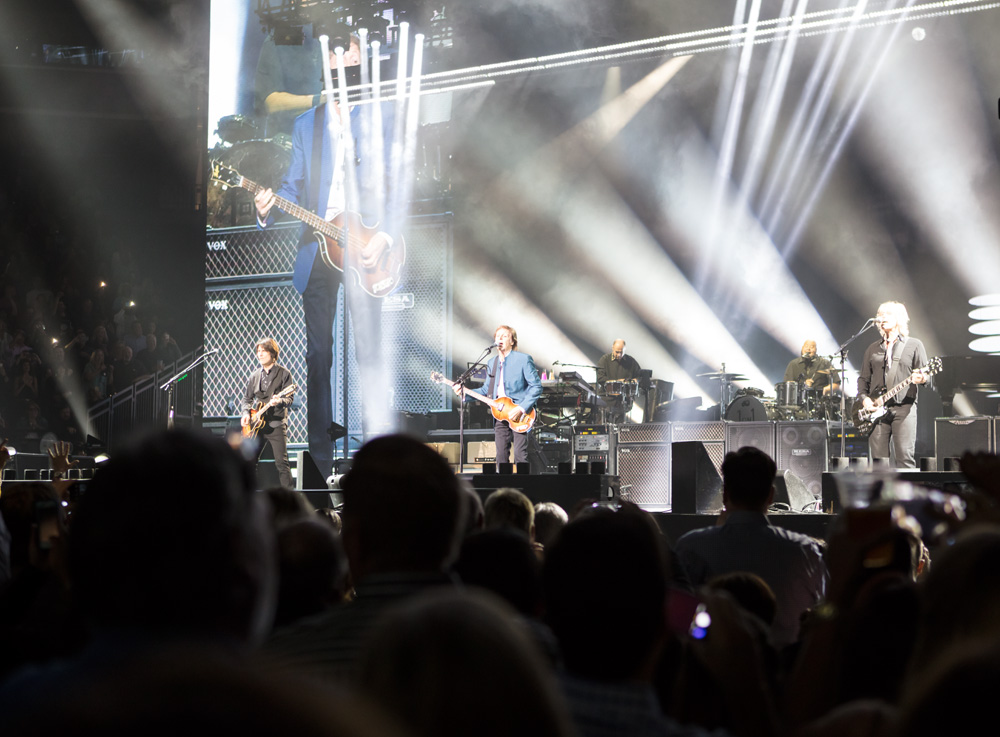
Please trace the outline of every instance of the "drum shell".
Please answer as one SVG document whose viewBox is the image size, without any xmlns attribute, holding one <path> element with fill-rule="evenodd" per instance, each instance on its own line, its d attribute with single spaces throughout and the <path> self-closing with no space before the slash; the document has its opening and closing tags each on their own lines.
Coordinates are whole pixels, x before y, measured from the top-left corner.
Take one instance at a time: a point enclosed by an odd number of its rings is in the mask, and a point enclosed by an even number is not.
<svg viewBox="0 0 1000 737">
<path fill-rule="evenodd" d="M 780 382 L 775 385 L 776 401 L 776 405 L 788 407 L 796 407 L 800 405 L 801 401 L 799 390 L 799 384 L 796 382 Z"/>
<path fill-rule="evenodd" d="M 606 382 L 604 386 L 605 394 L 612 396 L 621 396 L 624 398 L 635 398 L 638 382 L 633 378 L 632 380 L 610 380 Z"/>
</svg>

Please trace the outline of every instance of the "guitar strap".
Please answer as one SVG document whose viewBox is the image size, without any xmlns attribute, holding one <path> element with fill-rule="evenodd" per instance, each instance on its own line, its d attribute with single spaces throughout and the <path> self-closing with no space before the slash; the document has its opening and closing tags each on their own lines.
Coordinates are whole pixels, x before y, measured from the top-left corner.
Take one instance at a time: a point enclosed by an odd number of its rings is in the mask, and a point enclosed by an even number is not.
<svg viewBox="0 0 1000 737">
<path fill-rule="evenodd" d="M 496 384 L 496 381 L 498 370 L 499 359 L 494 359 L 493 371 L 490 376 L 490 381 L 488 390 L 487 397 L 491 399 L 495 398 L 494 392 Z"/>
</svg>

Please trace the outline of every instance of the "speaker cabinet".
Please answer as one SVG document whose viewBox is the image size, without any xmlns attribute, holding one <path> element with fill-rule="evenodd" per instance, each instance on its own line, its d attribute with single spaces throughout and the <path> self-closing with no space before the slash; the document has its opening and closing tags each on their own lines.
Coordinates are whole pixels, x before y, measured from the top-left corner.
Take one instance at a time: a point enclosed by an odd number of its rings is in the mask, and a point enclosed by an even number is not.
<svg viewBox="0 0 1000 737">
<path fill-rule="evenodd" d="M 671 460 L 671 447 L 669 443 L 637 444 L 619 444 L 617 448 L 617 468 L 620 485 L 621 500 L 632 502 L 649 511 L 669 511 L 671 504 L 670 470 Z"/>
<path fill-rule="evenodd" d="M 950 457 L 961 457 L 966 451 L 975 452 L 979 451 L 990 452 L 995 451 L 995 418 L 984 416 L 936 418 L 935 427 L 935 453 L 939 471 L 944 469 L 944 459 Z"/>
<path fill-rule="evenodd" d="M 496 463 L 496 445 L 495 441 L 467 441 L 467 449 L 466 462 L 470 464 L 475 464 Z"/>
<path fill-rule="evenodd" d="M 771 457 L 775 458 L 775 425 L 772 421 L 765 422 L 726 422 L 726 448 L 730 451 L 735 451 L 743 447 L 754 447 L 766 453 Z"/>
<path fill-rule="evenodd" d="M 720 474 L 708 452 L 708 448 L 714 445 L 695 441 L 673 442 L 671 449 L 672 468 L 671 475 L 671 511 L 675 513 L 690 514 L 711 514 L 719 512 L 722 508 L 722 480 Z"/>
<path fill-rule="evenodd" d="M 793 421 L 777 423 L 777 454 L 775 459 L 780 473 L 788 470 L 801 480 L 812 495 L 818 498 L 822 493 L 822 474 L 828 470 L 828 462 L 829 454 L 826 421 Z"/>
<path fill-rule="evenodd" d="M 301 491 L 304 490 L 315 490 L 328 488 L 323 470 L 319 468 L 308 450 L 301 450 L 296 452 L 296 489 Z M 333 469 L 327 469 L 327 473 Z"/>
</svg>

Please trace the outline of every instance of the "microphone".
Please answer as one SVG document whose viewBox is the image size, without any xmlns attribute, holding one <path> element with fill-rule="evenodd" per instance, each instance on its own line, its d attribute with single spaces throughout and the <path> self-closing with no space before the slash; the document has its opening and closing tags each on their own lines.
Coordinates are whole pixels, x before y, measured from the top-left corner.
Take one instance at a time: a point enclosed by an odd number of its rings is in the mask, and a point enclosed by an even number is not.
<svg viewBox="0 0 1000 737">
<path fill-rule="evenodd" d="M 557 360 L 555 360 L 552 365 L 562 365 L 561 361 Z"/>
<path fill-rule="evenodd" d="M 492 351 L 494 347 L 497 347 L 497 343 L 495 342 L 489 345 L 486 349 L 484 349 L 486 353 L 488 353 Z"/>
</svg>

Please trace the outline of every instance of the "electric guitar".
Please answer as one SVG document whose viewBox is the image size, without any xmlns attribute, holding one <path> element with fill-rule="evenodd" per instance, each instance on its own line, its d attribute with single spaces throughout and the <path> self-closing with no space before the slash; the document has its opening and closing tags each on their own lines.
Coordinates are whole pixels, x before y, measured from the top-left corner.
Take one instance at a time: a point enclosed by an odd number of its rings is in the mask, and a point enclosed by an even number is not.
<svg viewBox="0 0 1000 737">
<path fill-rule="evenodd" d="M 878 419 L 886 414 L 885 403 L 910 386 L 912 382 L 912 372 L 906 379 L 873 399 L 875 406 L 871 411 L 864 408 L 863 399 L 857 400 L 852 407 L 853 421 L 858 432 L 866 437 L 870 436 Z M 923 367 L 916 370 L 927 377 L 932 376 L 942 370 L 942 358 L 934 357 Z"/>
<path fill-rule="evenodd" d="M 392 292 L 400 282 L 402 268 L 405 261 L 405 244 L 401 235 L 394 237 L 391 246 L 385 249 L 376 264 L 368 268 L 361 264 L 361 251 L 379 231 L 377 227 L 370 227 L 363 224 L 359 214 L 347 211 L 341 212 L 328 221 L 285 198 L 276 196 L 274 202 L 279 209 L 300 220 L 313 229 L 323 263 L 330 268 L 341 272 L 345 272 L 345 264 L 356 277 L 361 288 L 373 297 L 383 297 Z M 245 189 L 255 195 L 266 188 L 244 177 L 237 171 L 217 161 L 212 161 L 212 179 L 225 187 L 233 186 Z"/>
<path fill-rule="evenodd" d="M 534 409 L 524 415 L 517 421 L 511 420 L 510 415 L 517 405 L 510 397 L 502 397 L 495 399 L 491 399 L 486 396 L 463 387 L 464 394 L 478 400 L 490 406 L 493 417 L 498 421 L 507 421 L 513 431 L 519 433 L 525 433 L 531 430 L 536 418 L 536 413 Z M 444 384 L 455 387 L 455 383 L 448 380 L 440 372 L 432 372 L 430 377 L 435 383 Z"/>
<path fill-rule="evenodd" d="M 275 394 L 266 402 L 257 400 L 249 411 L 250 417 L 248 424 L 242 427 L 242 433 L 245 438 L 254 438 L 266 422 L 265 415 L 268 409 L 275 405 L 275 400 L 281 399 L 294 393 L 298 385 L 292 384 Z"/>
</svg>

